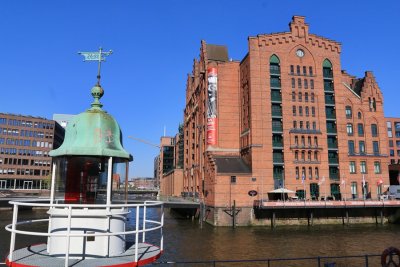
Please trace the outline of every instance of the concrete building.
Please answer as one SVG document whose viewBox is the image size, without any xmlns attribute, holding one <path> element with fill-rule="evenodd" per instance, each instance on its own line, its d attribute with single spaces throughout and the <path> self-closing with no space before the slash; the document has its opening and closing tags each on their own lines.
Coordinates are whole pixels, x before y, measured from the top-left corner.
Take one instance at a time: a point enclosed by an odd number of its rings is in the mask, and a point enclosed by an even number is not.
<svg viewBox="0 0 400 267">
<path fill-rule="evenodd" d="M 0 113 L 0 189 L 37 191 L 43 189 L 48 189 L 49 185 L 52 159 L 48 154 L 50 150 L 58 148 L 64 140 L 64 130 L 57 122 L 43 118 L 37 117 L 9 114 Z"/>
<path fill-rule="evenodd" d="M 364 77 L 357 78 L 342 70 L 340 55 L 341 43 L 311 33 L 304 17 L 294 16 L 289 24 L 289 31 L 248 37 L 248 52 L 241 61 L 228 59 L 228 47 L 201 42 L 199 59 L 194 60 L 192 73 L 187 77 L 186 102 L 184 113 L 184 142 L 183 191 L 188 194 L 198 194 L 208 208 L 207 220 L 214 225 L 226 225 L 232 221 L 227 211 L 234 203 L 240 208 L 237 220 L 239 224 L 251 223 L 253 202 L 262 199 L 276 199 L 282 197 L 270 191 L 279 188 L 285 188 L 295 192 L 295 198 L 314 200 L 325 198 L 336 199 L 354 199 L 377 198 L 390 183 L 388 171 L 389 157 L 387 129 L 383 111 L 383 96 L 372 72 L 366 71 Z"/>
</svg>

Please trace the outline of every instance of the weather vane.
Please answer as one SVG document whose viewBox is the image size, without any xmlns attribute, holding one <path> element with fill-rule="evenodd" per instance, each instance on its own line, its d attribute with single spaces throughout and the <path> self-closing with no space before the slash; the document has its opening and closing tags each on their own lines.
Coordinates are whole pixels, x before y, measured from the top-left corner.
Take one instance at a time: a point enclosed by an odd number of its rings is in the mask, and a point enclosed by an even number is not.
<svg viewBox="0 0 400 267">
<path fill-rule="evenodd" d="M 112 54 L 114 52 L 111 50 L 108 52 L 103 52 L 102 48 L 100 47 L 98 52 L 79 52 L 77 53 L 83 56 L 84 56 L 84 61 L 98 61 L 98 66 L 97 85 L 101 86 L 100 85 L 100 81 L 101 75 L 100 76 L 101 66 L 101 62 L 104 61 L 105 63 L 106 59 L 106 56 L 108 56 Z"/>
</svg>

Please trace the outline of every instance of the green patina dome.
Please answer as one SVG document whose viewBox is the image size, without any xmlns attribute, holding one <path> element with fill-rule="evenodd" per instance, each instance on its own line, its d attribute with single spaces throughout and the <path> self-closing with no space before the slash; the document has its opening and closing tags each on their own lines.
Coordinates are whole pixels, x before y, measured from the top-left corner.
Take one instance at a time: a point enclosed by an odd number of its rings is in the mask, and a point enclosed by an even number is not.
<svg viewBox="0 0 400 267">
<path fill-rule="evenodd" d="M 132 160 L 131 155 L 126 151 L 124 149 L 121 143 L 122 136 L 120 128 L 115 119 L 105 111 L 101 109 L 102 105 L 99 100 L 103 96 L 104 92 L 100 85 L 95 85 L 91 91 L 94 101 L 91 105 L 92 107 L 84 112 L 74 117 L 74 119 L 68 124 L 63 144 L 57 149 L 50 151 L 50 156 L 54 157 L 61 156 L 70 156 L 74 155 L 85 156 L 98 156 L 117 157 Z"/>
</svg>

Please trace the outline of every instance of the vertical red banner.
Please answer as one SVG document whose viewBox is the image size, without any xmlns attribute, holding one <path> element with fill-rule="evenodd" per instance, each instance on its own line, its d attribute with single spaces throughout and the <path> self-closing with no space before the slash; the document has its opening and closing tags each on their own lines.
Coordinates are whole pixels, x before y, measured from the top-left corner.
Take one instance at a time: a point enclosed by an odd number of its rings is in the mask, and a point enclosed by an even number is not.
<svg viewBox="0 0 400 267">
<path fill-rule="evenodd" d="M 208 87 L 207 110 L 207 145 L 216 145 L 217 141 L 217 88 L 218 90 L 217 83 L 217 68 L 210 68 L 207 70 L 208 78 Z"/>
</svg>

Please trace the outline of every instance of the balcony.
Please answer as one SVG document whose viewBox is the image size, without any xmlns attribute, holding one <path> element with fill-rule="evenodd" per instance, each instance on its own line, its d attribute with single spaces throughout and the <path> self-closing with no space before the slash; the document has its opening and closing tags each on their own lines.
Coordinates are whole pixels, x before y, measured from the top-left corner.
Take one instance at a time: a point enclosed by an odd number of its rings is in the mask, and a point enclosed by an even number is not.
<svg viewBox="0 0 400 267">
<path fill-rule="evenodd" d="M 281 141 L 273 141 L 272 144 L 273 148 L 283 148 L 283 142 Z"/>
<path fill-rule="evenodd" d="M 332 127 L 327 127 L 327 133 L 330 134 L 337 134 L 337 129 Z"/>
<path fill-rule="evenodd" d="M 328 141 L 328 149 L 338 149 L 338 144 L 336 143 L 329 143 Z"/>
<path fill-rule="evenodd" d="M 329 82 L 324 82 L 324 91 L 327 92 L 334 92 L 334 88 L 333 83 L 332 84 L 329 80 Z"/>
<path fill-rule="evenodd" d="M 284 159 L 283 156 L 273 155 L 273 163 L 276 164 L 282 164 L 284 163 Z"/>
<path fill-rule="evenodd" d="M 283 180 L 283 173 L 275 173 L 274 171 L 273 175 L 273 179 L 276 180 Z"/>
<path fill-rule="evenodd" d="M 281 80 L 279 78 L 271 77 L 270 82 L 270 86 L 276 88 L 281 88 Z"/>
<path fill-rule="evenodd" d="M 275 117 L 282 117 L 282 109 L 276 109 L 272 110 L 272 116 Z"/>
<path fill-rule="evenodd" d="M 328 158 L 328 163 L 331 164 L 336 164 L 334 165 L 338 164 L 338 158 Z"/>
<path fill-rule="evenodd" d="M 329 175 L 330 180 L 337 180 L 338 181 L 339 180 L 339 176 L 338 173 L 336 173 L 330 172 Z"/>
<path fill-rule="evenodd" d="M 276 65 L 270 65 L 270 75 L 277 75 L 279 76 L 281 72 L 280 71 L 280 67 Z"/>
<path fill-rule="evenodd" d="M 275 132 L 282 133 L 283 131 L 283 127 L 281 126 L 272 126 L 272 132 L 274 132 L 277 133 Z"/>
<path fill-rule="evenodd" d="M 334 97 L 329 95 L 325 95 L 325 104 L 328 105 L 335 105 L 335 99 Z"/>
<path fill-rule="evenodd" d="M 282 97 L 280 92 L 276 92 L 275 94 L 275 91 L 272 91 L 271 96 L 271 101 L 276 102 L 282 102 Z"/>
<path fill-rule="evenodd" d="M 331 69 L 325 68 L 323 70 L 323 78 L 326 79 L 332 79 L 333 77 L 333 71 Z"/>
</svg>

